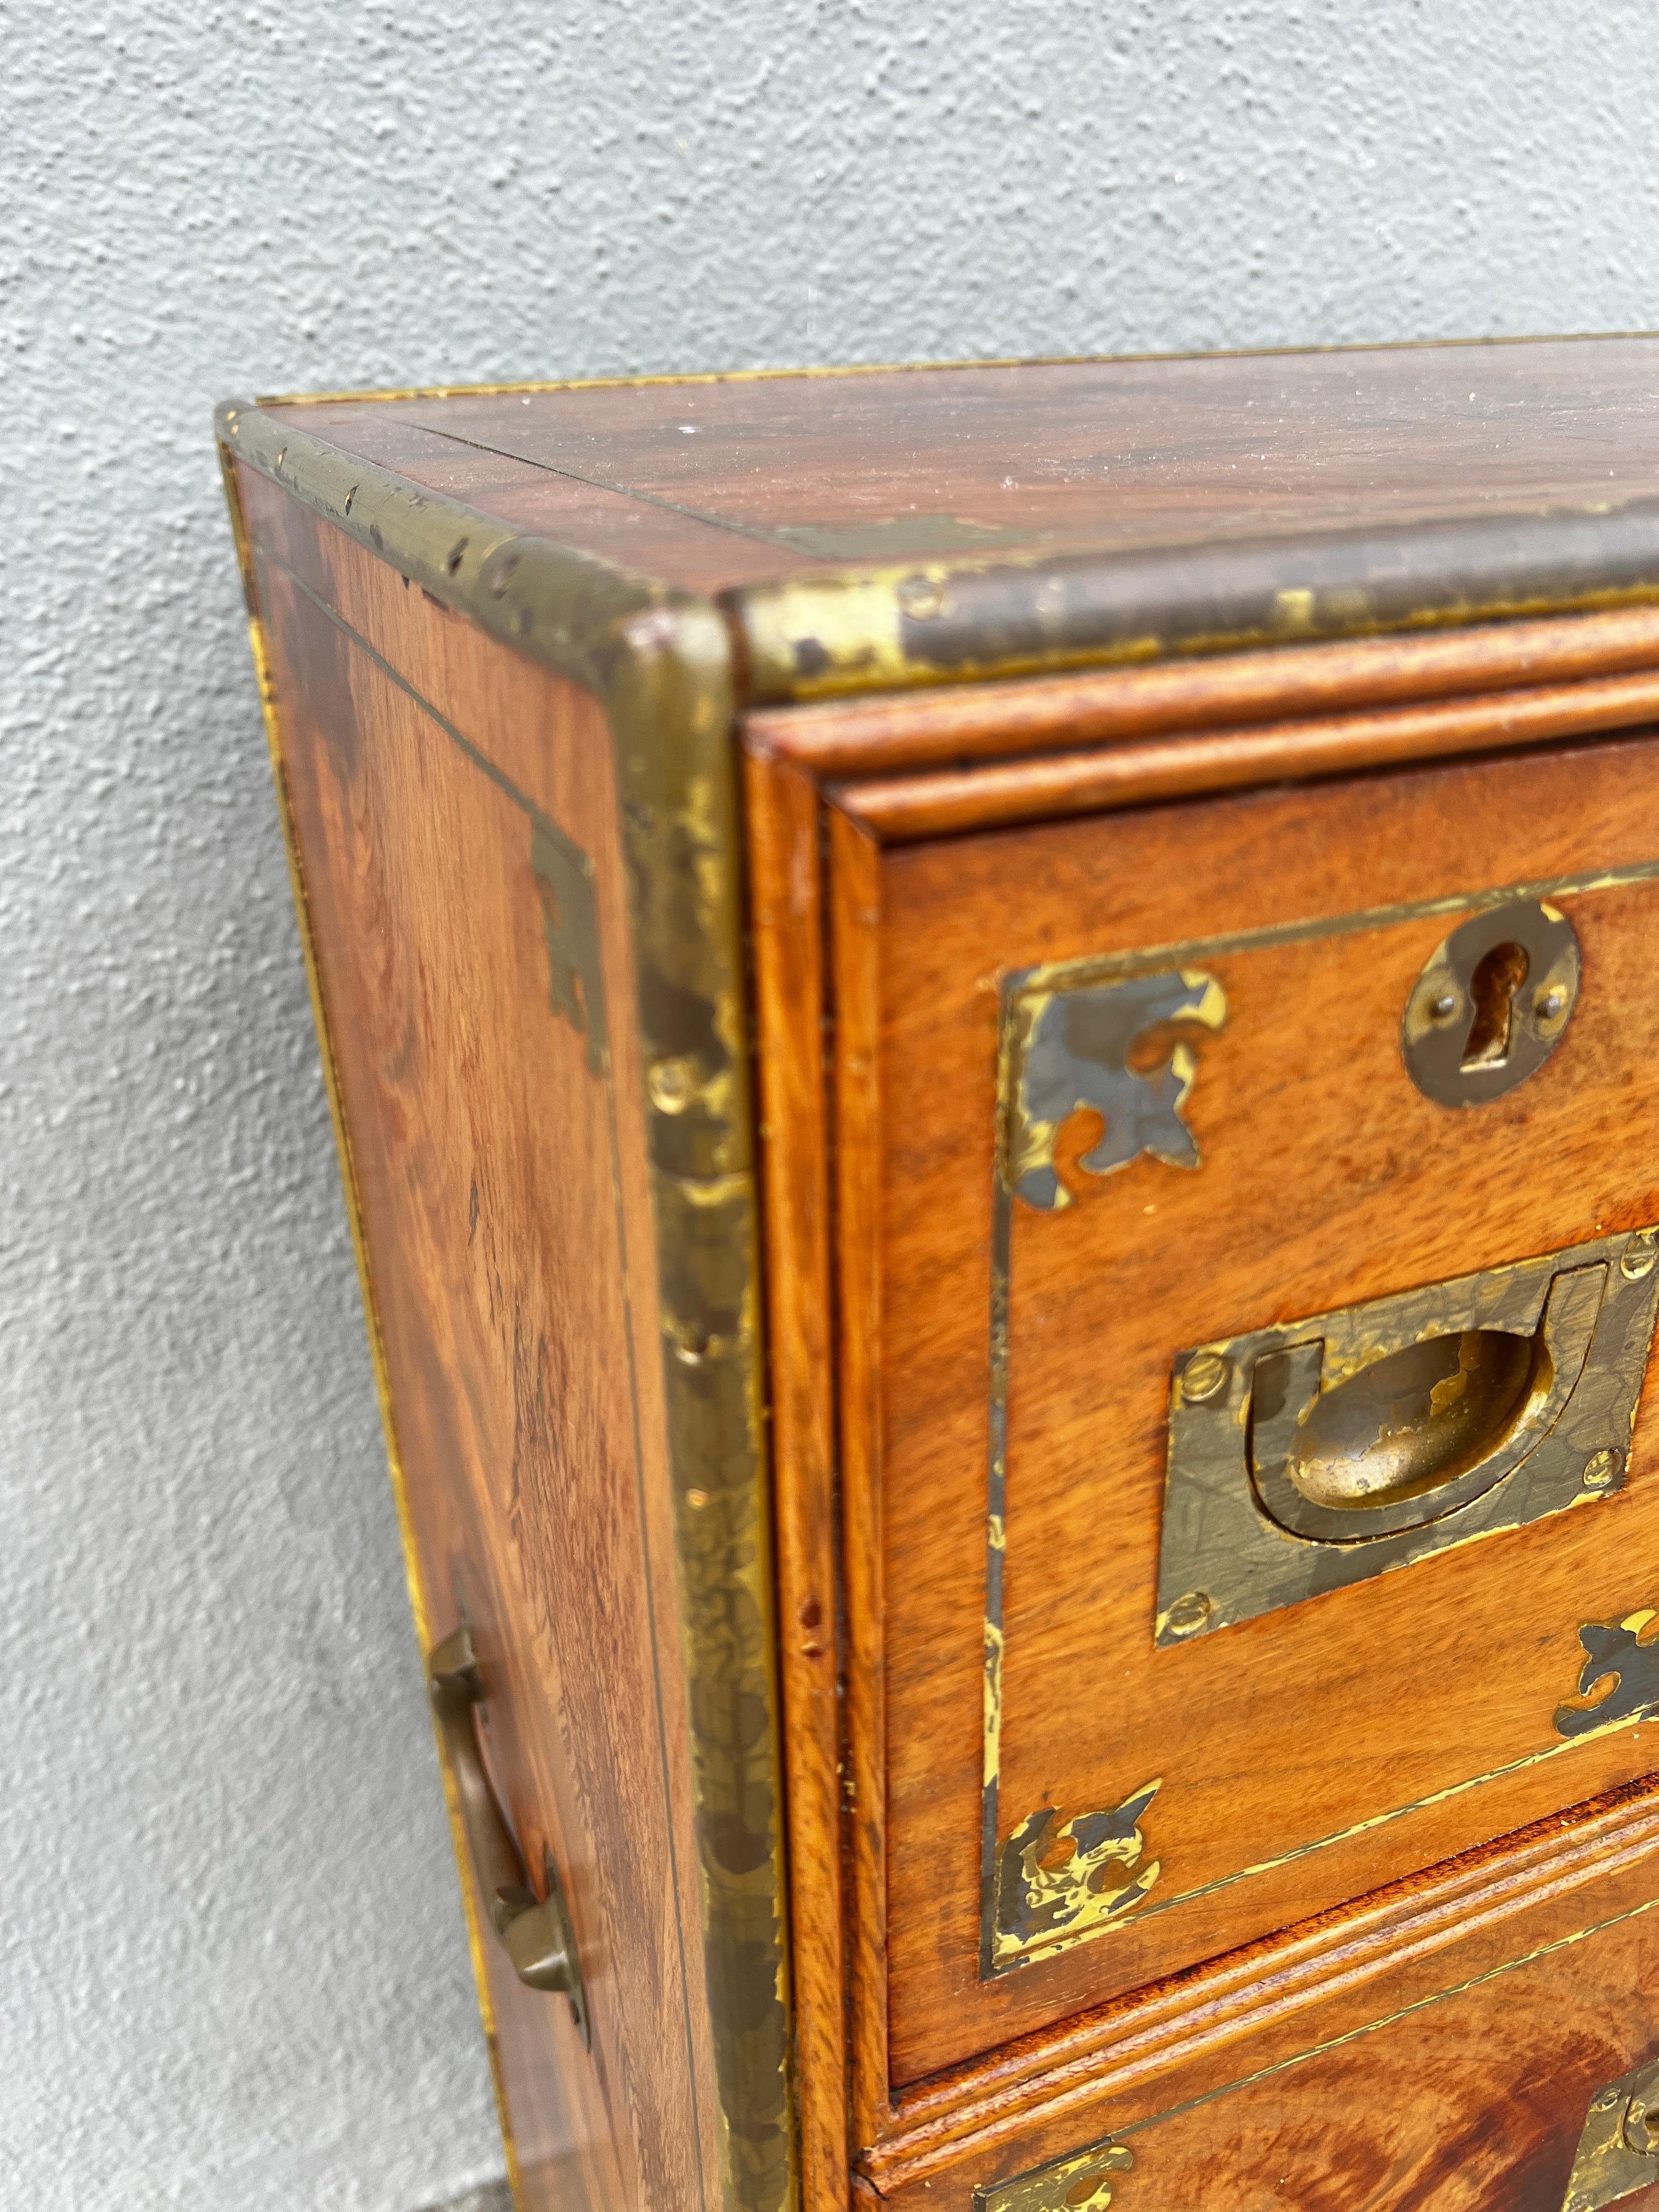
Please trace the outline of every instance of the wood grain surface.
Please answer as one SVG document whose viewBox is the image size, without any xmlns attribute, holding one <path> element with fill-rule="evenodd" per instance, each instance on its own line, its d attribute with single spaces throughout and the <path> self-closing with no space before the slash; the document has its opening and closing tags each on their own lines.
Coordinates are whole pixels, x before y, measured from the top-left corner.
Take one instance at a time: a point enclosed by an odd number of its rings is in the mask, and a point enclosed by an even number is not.
<svg viewBox="0 0 1659 2212">
<path fill-rule="evenodd" d="M 1146 2112 L 1170 2101 L 1162 2080 L 1200 2063 L 1223 2081 L 1246 2070 L 1262 2033 L 1272 2033 L 1282 2051 L 1302 2051 L 1329 2039 L 1334 2007 L 1348 2019 L 1389 2008 L 1364 1992 L 1404 1966 L 1437 1959 L 1443 1985 L 1461 1978 L 1455 1953 L 1479 1933 L 1492 1940 L 1495 1955 L 1520 1955 L 1528 1948 L 1528 1918 L 1553 1903 L 1582 1923 L 1597 1918 L 1603 1907 L 1570 1900 L 1632 1868 L 1650 1871 L 1659 1844 L 1659 1794 L 1650 1779 L 1528 1827 L 1130 1995 L 1079 2014 L 1060 2029 L 1030 2034 L 900 2094 L 879 2142 L 863 2154 L 860 2169 L 895 2193 L 963 2163 L 1005 2165 L 1010 2144 L 1076 2141 L 1081 2118 L 1122 2098 Z"/>
<path fill-rule="evenodd" d="M 1205 1041 L 1188 1113 L 1206 1163 L 1194 1176 L 1146 1158 L 1052 1215 L 1016 1207 L 1011 1270 L 1003 1828 L 1044 1803 L 1084 1812 L 1165 1778 L 1146 1827 L 1163 1895 L 1104 1937 L 985 1985 L 977 1972 L 978 1825 L 991 1237 L 999 971 L 1607 868 L 1659 856 L 1659 784 L 1647 745 L 1606 745 L 886 851 L 838 830 L 834 848 L 878 875 L 880 1218 L 871 1251 L 852 1218 L 842 1220 L 843 1330 L 880 1337 L 871 1417 L 879 1442 L 887 1802 L 885 1903 L 891 2079 L 901 2084 L 1412 1872 L 1649 1770 L 1651 1730 L 1625 1731 L 1551 1758 L 1554 1706 L 1577 1685 L 1578 1626 L 1652 1601 L 1640 1564 L 1659 1510 L 1641 1437 L 1620 1498 L 1162 1654 L 1151 1641 L 1169 1366 L 1185 1345 L 1474 1270 L 1659 1217 L 1659 1179 L 1643 1132 L 1659 1098 L 1659 1013 L 1644 984 L 1656 893 L 1646 885 L 1566 897 L 1594 982 L 1559 1052 L 1533 1081 L 1476 1115 L 1450 1115 L 1418 1097 L 1398 1065 L 1399 1008 L 1451 916 L 1407 915 L 1348 934 L 1203 957 L 1230 996 L 1228 1027 Z M 854 1289 L 879 1279 L 879 1308 L 861 1317 Z M 843 1453 L 849 1528 L 858 1473 Z"/>
<path fill-rule="evenodd" d="M 793 1778 L 788 1831 L 803 2190 L 808 2205 L 842 2204 L 847 2198 L 849 2136 L 842 1906 L 842 1685 L 844 1680 L 835 1477 L 835 1348 L 831 1325 L 830 1159 L 826 1115 L 824 920 L 818 862 L 819 804 L 813 782 L 786 764 L 753 758 L 745 763 L 757 1016 L 775 1046 L 760 1064 L 761 1115 L 778 1589 L 779 1650 L 787 1771 Z"/>
<path fill-rule="evenodd" d="M 839 785 L 834 802 L 885 844 L 949 835 L 978 828 L 1092 813 L 1206 793 L 1407 765 L 1423 760 L 1541 744 L 1572 736 L 1651 725 L 1659 716 L 1659 671 L 1415 706 L 1216 732 L 1174 734 L 1107 747 Z"/>
<path fill-rule="evenodd" d="M 882 1119 L 880 1008 L 878 992 L 880 878 L 878 849 L 845 816 L 830 817 L 830 951 L 836 1024 L 833 1073 L 841 1507 L 847 1635 L 845 1782 L 849 1834 L 848 2004 L 852 2112 L 855 2142 L 869 2142 L 884 2123 L 888 2102 L 889 1965 L 887 1949 L 890 1807 L 885 1583 L 889 1551 L 884 1538 L 881 1286 Z"/>
<path fill-rule="evenodd" d="M 373 1279 L 428 1635 L 472 1626 L 489 1690 L 486 1753 L 538 1883 L 544 1850 L 562 1870 L 592 2009 L 593 2051 L 584 2052 L 563 2001 L 521 1988 L 486 1927 L 485 1955 L 523 2205 L 682 2209 L 720 2203 L 713 2077 L 702 1983 L 663 1443 L 659 1361 L 629 957 L 608 738 L 592 700 L 497 647 L 259 481 L 245 478 L 291 799 Z M 544 900 L 532 860 L 538 820 L 589 855 L 600 924 L 611 1071 L 590 1070 L 586 1039 L 552 1003 Z"/>
<path fill-rule="evenodd" d="M 1523 1910 L 1494 1922 L 1474 1916 L 1456 1942 L 1426 1956 L 1407 1947 L 1381 1974 L 1331 1989 L 1319 2008 L 1258 2019 L 1247 2043 L 1212 2042 L 1164 2070 L 1133 2081 L 1109 2065 L 1065 2106 L 1020 2124 L 1017 2100 L 1006 2100 L 983 2136 L 963 2141 L 945 2161 L 872 2161 L 882 2199 L 909 2212 L 981 2212 L 976 2192 L 1000 2185 L 1095 2144 L 1127 2145 L 1133 2164 L 1110 2180 L 1113 2212 L 1188 2206 L 1218 2212 L 1559 2212 L 1591 2099 L 1606 2082 L 1659 2055 L 1659 2011 L 1651 1995 L 1659 1966 L 1659 1912 L 1655 1911 L 1655 1836 L 1643 1850 L 1570 1887 L 1544 1882 Z M 1028 2198 L 1029 2212 L 1061 2212 L 1081 2201 L 1061 2185 Z M 1659 2199 L 1659 2187 L 1622 2199 L 1621 2212 L 1641 2212 Z"/>
<path fill-rule="evenodd" d="M 1615 502 L 1648 489 L 1659 431 L 1651 339 L 1613 339 L 949 368 L 452 394 L 294 407 L 293 420 L 344 449 L 382 459 L 388 438 L 424 434 L 397 449 L 396 466 L 416 482 L 465 469 L 470 501 L 489 513 L 709 594 L 857 562 L 1096 550 L 1514 514 L 1566 503 Z"/>
</svg>

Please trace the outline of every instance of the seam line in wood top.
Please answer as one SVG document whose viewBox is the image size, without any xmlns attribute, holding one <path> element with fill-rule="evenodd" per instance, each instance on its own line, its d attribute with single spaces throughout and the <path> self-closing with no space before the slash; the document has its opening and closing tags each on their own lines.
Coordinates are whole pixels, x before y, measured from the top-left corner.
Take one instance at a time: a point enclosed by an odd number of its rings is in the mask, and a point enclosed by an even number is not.
<svg viewBox="0 0 1659 2212">
<path fill-rule="evenodd" d="M 1512 900 L 1586 893 L 1659 880 L 1659 860 L 1614 870 L 1279 924 L 1133 952 L 1103 955 L 1006 973 L 1000 982 L 988 1349 L 981 1842 L 980 1869 L 980 1979 L 996 1981 L 1031 1962 L 1109 1937 L 1124 1923 L 1104 1919 L 1079 1935 L 1047 1941 L 998 1960 L 996 1913 L 1002 1837 L 1000 1783 L 1004 1678 L 1009 1657 L 1003 1602 L 1006 1556 L 1006 1409 L 1012 1195 L 1006 1167 L 1015 1079 L 1015 1016 L 1028 995 L 1070 988 L 1111 977 L 1398 926 L 1408 921 L 1487 908 Z M 1553 1744 L 1194 1887 L 1135 1906 L 1135 1925 L 1460 1796 L 1480 1786 L 1546 1763 L 1588 1742 L 1638 1725 L 1638 1714 Z M 1146 1782 L 1138 1769 L 1121 1778 L 1126 1788 Z"/>
<path fill-rule="evenodd" d="M 835 565 L 830 557 L 808 553 L 776 532 L 725 519 L 659 494 L 589 474 L 490 441 L 471 437 L 410 414 L 401 418 L 432 435 L 584 484 L 590 488 L 670 512 L 702 526 L 782 549 L 823 565 Z"/>
<path fill-rule="evenodd" d="M 622 1281 L 635 1483 L 658 1747 L 665 1802 L 672 1802 L 672 1782 L 657 1626 L 656 1578 L 651 1553 L 629 1271 L 629 1245 L 622 1192 L 621 1152 L 614 1068 L 606 1053 L 604 1073 L 610 1153 L 610 1177 Z M 592 869 L 588 856 L 346 620 L 269 547 L 255 545 L 254 557 L 282 570 L 289 583 L 423 714 L 538 830 L 550 834 Z M 698 2204 L 707 2212 L 705 2167 L 690 1990 L 690 1968 L 681 1900 L 681 1881 L 673 1822 L 667 1823 L 669 1887 L 673 1902 L 684 2026 L 688 2055 L 688 2080 L 697 2151 L 693 2161 L 697 2175 Z M 417 1630 L 425 1636 L 412 1534 L 407 1533 L 411 1588 L 416 1595 Z M 363 1270 L 372 1338 L 379 1329 L 364 1257 Z M 350 1187 L 349 1152 L 340 1117 L 341 1147 Z M 388 1384 L 386 1410 L 389 1437 L 392 1432 Z M 480 1987 L 487 2000 L 488 1981 L 479 1972 Z M 475 1966 L 482 1968 L 483 1960 L 475 1949 Z"/>
</svg>

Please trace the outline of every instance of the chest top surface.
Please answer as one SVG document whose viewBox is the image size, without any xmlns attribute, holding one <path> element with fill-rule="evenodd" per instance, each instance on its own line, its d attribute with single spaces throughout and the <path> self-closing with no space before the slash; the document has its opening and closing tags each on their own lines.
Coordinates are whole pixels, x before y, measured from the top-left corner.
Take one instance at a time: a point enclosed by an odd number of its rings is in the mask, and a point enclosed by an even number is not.
<svg viewBox="0 0 1659 2212">
<path fill-rule="evenodd" d="M 674 592 L 727 601 L 745 635 L 745 690 L 757 701 L 1207 648 L 1613 603 L 1659 590 L 1659 338 L 1628 337 L 757 375 L 282 401 L 230 412 L 241 453 L 304 491 L 319 455 L 417 489 L 422 496 Z"/>
</svg>

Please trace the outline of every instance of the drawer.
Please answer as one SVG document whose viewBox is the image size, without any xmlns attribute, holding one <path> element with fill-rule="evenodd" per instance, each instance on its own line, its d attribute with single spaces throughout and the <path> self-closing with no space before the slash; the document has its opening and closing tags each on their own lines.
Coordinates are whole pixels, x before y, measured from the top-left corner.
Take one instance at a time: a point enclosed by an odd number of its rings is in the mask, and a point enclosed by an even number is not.
<svg viewBox="0 0 1659 2212">
<path fill-rule="evenodd" d="M 1638 2212 L 1659 2203 L 1659 2131 L 1646 2117 L 1659 2102 L 1659 1931 L 1650 1813 L 1644 1844 L 1627 1834 L 1607 1870 L 1588 1880 L 1571 1850 L 1520 1907 L 1491 1917 L 1498 1890 L 1491 1865 L 1465 1891 L 1466 1932 L 1429 1957 L 1414 1956 L 1409 1937 L 1377 1976 L 1297 2008 L 1282 1986 L 1240 2035 L 1220 2032 L 1227 2000 L 1218 1973 L 1179 1990 L 1202 2025 L 1185 2049 L 1170 2034 L 1163 2063 L 1101 2041 L 1093 2065 L 1073 2064 L 1045 2110 L 1020 2110 L 1033 2084 L 1010 2077 L 962 2139 L 920 2155 L 874 2157 L 872 2177 L 896 2212 L 1158 2212 L 1188 2205 L 1209 2212 L 1391 2212 L 1419 2205 L 1440 2212 Z"/>
<path fill-rule="evenodd" d="M 888 2063 L 900 2086 L 1341 1904 L 1641 1774 L 1654 1748 L 1634 1719 L 1659 1679 L 1650 1654 L 1659 1511 L 1644 1403 L 1659 1220 L 1659 1005 L 1648 981 L 1659 914 L 1659 783 L 1652 741 L 1639 739 L 896 848 L 839 836 L 836 988 L 842 1109 L 843 1471 L 850 1558 L 854 1770 L 882 1798 L 856 1910 L 884 1916 Z"/>
</svg>

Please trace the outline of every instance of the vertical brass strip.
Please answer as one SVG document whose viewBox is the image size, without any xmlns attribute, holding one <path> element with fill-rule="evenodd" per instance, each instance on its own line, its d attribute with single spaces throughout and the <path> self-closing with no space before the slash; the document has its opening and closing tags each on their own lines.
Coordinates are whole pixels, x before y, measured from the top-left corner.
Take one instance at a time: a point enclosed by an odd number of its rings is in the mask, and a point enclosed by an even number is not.
<svg viewBox="0 0 1659 2212">
<path fill-rule="evenodd" d="M 615 748 L 622 842 L 628 872 L 661 1310 L 666 1418 L 703 1913 L 706 1979 L 723 2130 L 724 2182 L 730 2212 L 786 2212 L 798 2202 L 768 1478 L 763 1428 L 757 1198 L 750 1095 L 732 638 L 714 605 L 509 526 L 317 438 L 300 423 L 231 402 L 217 410 L 221 441 L 240 460 L 492 636 L 592 690 L 605 704 Z"/>
<path fill-rule="evenodd" d="M 769 1485 L 763 1430 L 757 1202 L 750 1092 L 737 767 L 727 633 L 714 610 L 686 604 L 623 620 L 602 672 L 617 759 L 622 834 L 629 872 L 661 1307 L 665 1389 L 704 1912 L 707 1985 L 724 2128 L 724 2182 L 731 2212 L 783 2212 L 799 2201 L 798 2150 L 791 2087 L 787 1942 Z"/>
<path fill-rule="evenodd" d="M 292 805 L 265 631 L 233 456 L 222 441 L 218 448 L 246 606 L 250 642 L 299 933 L 358 1278 L 415 1631 L 422 1658 L 431 1644 L 430 1616 L 417 1553 L 351 1146 L 343 1111 Z M 458 1788 L 434 1714 L 434 1735 L 457 1863 L 468 1942 L 510 2185 L 515 2205 L 522 2205 L 520 2171 L 501 2062 L 498 2033 Z"/>
</svg>

